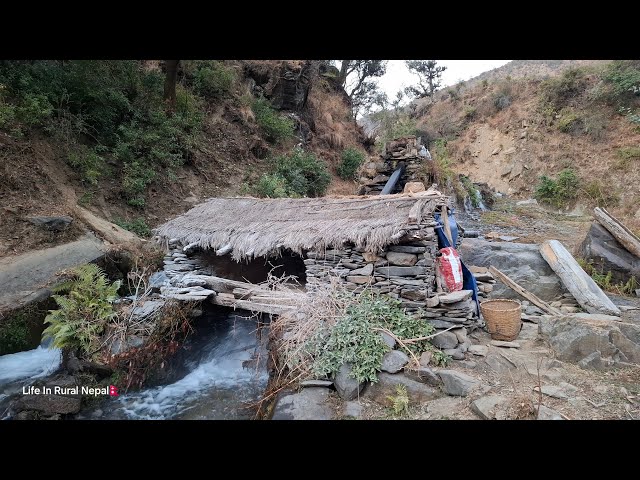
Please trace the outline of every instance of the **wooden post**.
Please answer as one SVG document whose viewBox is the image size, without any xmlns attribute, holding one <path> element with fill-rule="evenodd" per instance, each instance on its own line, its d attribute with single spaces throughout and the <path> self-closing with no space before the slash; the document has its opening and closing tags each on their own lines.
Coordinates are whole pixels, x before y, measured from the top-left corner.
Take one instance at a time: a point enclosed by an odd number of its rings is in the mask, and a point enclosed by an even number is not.
<svg viewBox="0 0 640 480">
<path fill-rule="evenodd" d="M 598 207 L 594 209 L 594 215 L 597 221 L 607 230 L 632 254 L 639 258 L 640 258 L 640 239 L 635 235 L 623 224 L 604 209 Z"/>
<path fill-rule="evenodd" d="M 496 268 L 492 266 L 488 268 L 490 272 L 507 286 L 546 312 L 552 315 L 561 315 L 561 312 L 548 304 L 532 293 L 528 291 L 518 284 L 505 274 Z"/>
</svg>

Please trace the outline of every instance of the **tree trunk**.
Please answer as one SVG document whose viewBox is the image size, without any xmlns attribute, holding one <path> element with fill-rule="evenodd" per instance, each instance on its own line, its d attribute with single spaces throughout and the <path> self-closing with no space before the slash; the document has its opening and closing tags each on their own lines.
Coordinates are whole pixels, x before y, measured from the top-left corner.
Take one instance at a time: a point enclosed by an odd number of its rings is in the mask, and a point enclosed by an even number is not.
<svg viewBox="0 0 640 480">
<path fill-rule="evenodd" d="M 349 65 L 351 62 L 351 60 L 343 60 L 342 62 L 340 71 L 338 79 L 338 83 L 344 87 L 346 83 L 347 72 Z"/>
<path fill-rule="evenodd" d="M 175 111 L 176 103 L 176 86 L 178 65 L 181 60 L 165 60 L 165 71 L 166 73 L 164 87 L 164 100 L 166 103 L 166 109 L 167 113 L 172 113 Z"/>
<path fill-rule="evenodd" d="M 594 215 L 597 221 L 606 229 L 632 254 L 639 258 L 640 258 L 640 239 L 635 235 L 623 224 L 604 209 L 598 207 L 594 209 Z"/>
</svg>

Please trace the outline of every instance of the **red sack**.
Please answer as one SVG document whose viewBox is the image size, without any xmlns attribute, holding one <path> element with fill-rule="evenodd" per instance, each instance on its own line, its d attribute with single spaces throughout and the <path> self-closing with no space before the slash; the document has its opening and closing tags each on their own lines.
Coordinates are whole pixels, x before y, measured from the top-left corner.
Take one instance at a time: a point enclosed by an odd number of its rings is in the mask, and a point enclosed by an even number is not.
<svg viewBox="0 0 640 480">
<path fill-rule="evenodd" d="M 439 249 L 439 255 L 437 257 L 437 273 L 441 281 L 441 286 L 449 292 L 462 290 L 463 286 L 463 275 L 461 262 L 458 253 L 455 248 L 449 247 Z"/>
</svg>

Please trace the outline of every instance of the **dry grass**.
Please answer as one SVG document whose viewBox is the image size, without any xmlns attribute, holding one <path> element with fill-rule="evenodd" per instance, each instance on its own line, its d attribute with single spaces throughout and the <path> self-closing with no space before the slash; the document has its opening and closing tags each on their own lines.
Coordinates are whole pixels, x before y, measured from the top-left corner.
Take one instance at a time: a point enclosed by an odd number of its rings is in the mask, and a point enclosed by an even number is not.
<svg viewBox="0 0 640 480">
<path fill-rule="evenodd" d="M 185 245 L 195 244 L 204 249 L 218 249 L 228 245 L 232 247 L 232 258 L 237 261 L 258 257 L 278 256 L 283 247 L 301 255 L 305 250 L 322 251 L 333 246 L 340 246 L 348 242 L 372 252 L 380 251 L 384 246 L 398 242 L 409 227 L 409 213 L 414 206 L 419 207 L 418 217 L 430 222 L 436 207 L 448 204 L 449 198 L 434 190 L 416 194 L 404 195 L 304 198 L 298 199 L 282 198 L 276 199 L 236 198 L 214 198 L 193 208 L 183 215 L 173 219 L 158 228 L 156 233 L 165 240 L 176 238 Z"/>
</svg>

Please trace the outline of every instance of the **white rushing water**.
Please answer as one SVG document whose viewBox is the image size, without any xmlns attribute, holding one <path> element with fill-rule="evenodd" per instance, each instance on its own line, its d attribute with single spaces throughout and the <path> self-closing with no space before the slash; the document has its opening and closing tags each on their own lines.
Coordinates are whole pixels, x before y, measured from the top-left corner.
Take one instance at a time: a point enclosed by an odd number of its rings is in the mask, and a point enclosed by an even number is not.
<svg viewBox="0 0 640 480">
<path fill-rule="evenodd" d="M 231 418 L 238 415 L 237 410 L 242 402 L 255 400 L 266 386 L 268 376 L 265 368 L 258 370 L 254 367 L 243 367 L 243 362 L 250 360 L 261 347 L 256 338 L 256 322 L 248 320 L 235 320 L 232 327 L 203 348 L 200 357 L 188 363 L 190 372 L 174 383 L 120 396 L 115 405 L 102 408 L 110 410 L 104 418 L 157 419 L 178 418 L 184 419 L 207 418 Z"/>
<path fill-rule="evenodd" d="M 6 384 L 20 380 L 42 377 L 54 372 L 59 366 L 61 362 L 61 353 L 59 349 L 49 349 L 41 344 L 37 349 L 0 356 L 0 385 Z"/>
</svg>

